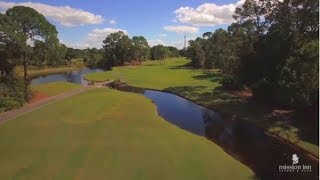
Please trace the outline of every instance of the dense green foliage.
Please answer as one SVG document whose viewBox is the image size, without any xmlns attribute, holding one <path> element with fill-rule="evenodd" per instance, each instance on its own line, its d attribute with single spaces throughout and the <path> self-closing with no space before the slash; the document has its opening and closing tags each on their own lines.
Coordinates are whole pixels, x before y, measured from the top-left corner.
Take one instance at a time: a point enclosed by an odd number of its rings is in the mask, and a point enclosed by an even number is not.
<svg viewBox="0 0 320 180">
<path fill-rule="evenodd" d="M 118 32 L 109 34 L 103 42 L 104 44 L 103 48 L 104 50 L 104 55 L 103 60 L 101 63 L 102 67 L 109 68 L 115 66 L 119 66 L 123 65 L 127 62 L 136 61 L 142 61 L 148 58 L 149 57 L 148 53 L 150 48 L 145 38 L 141 36 L 135 36 L 131 39 L 121 31 Z"/>
<path fill-rule="evenodd" d="M 24 67 L 24 79 L 27 87 L 27 65 L 30 58 L 30 47 L 27 43 L 27 41 L 35 42 L 35 40 L 39 39 L 43 39 L 46 44 L 47 42 L 50 46 L 58 42 L 57 37 L 57 31 L 54 25 L 50 24 L 42 14 L 40 14 L 35 10 L 31 8 L 27 7 L 20 6 L 16 6 L 11 8 L 6 11 L 6 15 L 8 19 L 12 23 L 13 33 L 15 33 L 15 36 L 21 36 L 19 44 L 21 45 L 21 55 L 22 63 Z M 12 33 L 8 32 L 4 31 L 4 33 Z M 42 47 L 44 46 L 39 46 Z"/>
<path fill-rule="evenodd" d="M 241 8 L 237 8 L 234 15 L 236 22 L 230 25 L 227 30 L 219 29 L 212 33 L 208 32 L 203 34 L 203 38 L 198 38 L 190 43 L 188 50 L 188 56 L 192 61 L 192 65 L 197 68 L 218 68 L 225 76 L 222 82 L 226 87 L 241 88 L 246 86 L 252 88 L 255 97 L 263 101 L 275 104 L 298 108 L 303 108 L 318 102 L 318 86 L 319 46 L 318 42 L 319 24 L 318 13 L 319 15 L 318 0 L 305 1 L 301 0 L 286 0 L 282 1 L 260 0 L 247 0 Z"/>
<path fill-rule="evenodd" d="M 158 45 L 151 47 L 151 59 L 154 60 L 162 60 L 166 58 L 175 57 L 179 57 L 180 55 L 180 54 L 179 50 L 175 47 L 171 46 Z"/>
<path fill-rule="evenodd" d="M 0 113 L 6 111 L 14 109 L 19 107 L 23 105 L 29 97 L 25 98 L 25 88 L 23 79 L 19 77 L 11 76 L 7 76 L 5 77 L 0 77 Z M 29 88 L 27 89 L 28 93 L 27 93 L 30 97 L 30 90 Z"/>
<path fill-rule="evenodd" d="M 169 51 L 165 46 L 161 45 L 155 45 L 157 46 L 153 46 L 151 49 L 151 59 L 156 60 L 162 60 L 168 57 L 169 55 Z"/>
<path fill-rule="evenodd" d="M 97 48 L 94 48 L 90 49 L 86 49 L 82 51 L 85 51 L 85 53 L 82 57 L 84 62 L 86 66 L 91 67 L 95 67 L 100 66 L 100 64 L 103 58 L 103 52 L 102 48 L 101 50 L 95 49 Z"/>
<path fill-rule="evenodd" d="M 67 55 L 68 48 L 63 44 L 57 43 L 48 43 L 41 41 L 35 41 L 32 51 L 30 61 L 28 64 L 40 67 L 49 66 L 70 65 L 71 61 L 71 58 L 68 58 Z"/>
<path fill-rule="evenodd" d="M 32 8 L 20 6 L 16 6 L 9 9 L 4 14 L 0 13 L 0 82 L 1 86 L 0 99 L 0 110 L 9 110 L 20 106 L 30 98 L 31 96 L 29 88 L 28 69 L 28 65 L 35 65 L 40 67 L 47 66 L 53 66 L 61 64 L 69 64 L 69 61 L 65 57 L 67 51 L 67 47 L 59 43 L 55 26 L 49 23 L 44 16 L 40 14 Z M 17 65 L 23 65 L 23 70 L 24 84 L 21 79 L 15 75 L 14 70 Z M 21 93 L 25 95 L 21 97 Z"/>
<path fill-rule="evenodd" d="M 142 36 L 134 36 L 132 37 L 133 45 L 131 55 L 133 60 L 138 61 L 143 61 L 149 58 L 150 56 L 150 47 L 146 39 Z"/>
</svg>

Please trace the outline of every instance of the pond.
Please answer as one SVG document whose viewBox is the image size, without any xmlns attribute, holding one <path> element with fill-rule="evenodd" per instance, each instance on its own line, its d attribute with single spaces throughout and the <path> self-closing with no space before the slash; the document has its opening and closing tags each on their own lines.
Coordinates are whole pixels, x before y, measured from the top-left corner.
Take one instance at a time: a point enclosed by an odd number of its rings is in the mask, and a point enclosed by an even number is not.
<svg viewBox="0 0 320 180">
<path fill-rule="evenodd" d="M 84 75 L 90 73 L 98 72 L 103 71 L 102 69 L 94 68 L 84 68 L 84 69 L 72 71 L 64 73 L 60 73 L 48 75 L 41 76 L 34 78 L 31 80 L 31 84 L 34 85 L 43 84 L 52 82 L 61 81 L 69 82 L 79 84 L 84 84 L 84 85 L 88 84 L 88 81 L 83 78 Z"/>
<path fill-rule="evenodd" d="M 196 135 L 204 136 L 205 137 L 219 146 L 227 153 L 253 170 L 259 179 L 318 179 L 319 165 L 318 160 L 292 145 L 284 142 L 266 133 L 262 129 L 242 120 L 236 120 L 230 117 L 223 117 L 212 110 L 208 109 L 176 95 L 169 93 L 126 86 L 122 86 L 122 88 L 116 87 L 119 90 L 133 92 L 142 94 L 153 101 L 157 107 L 158 114 L 169 122 Z M 292 156 L 297 156 L 299 159 L 297 164 L 293 164 Z M 300 170 L 291 170 L 293 169 L 300 168 Z"/>
</svg>

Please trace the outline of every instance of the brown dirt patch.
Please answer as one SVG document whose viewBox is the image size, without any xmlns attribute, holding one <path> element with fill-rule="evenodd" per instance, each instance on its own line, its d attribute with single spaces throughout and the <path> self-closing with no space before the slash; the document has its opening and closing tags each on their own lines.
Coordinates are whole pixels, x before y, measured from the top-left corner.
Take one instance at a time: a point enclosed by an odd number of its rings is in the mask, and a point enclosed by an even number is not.
<svg viewBox="0 0 320 180">
<path fill-rule="evenodd" d="M 242 99 L 248 99 L 252 97 L 252 93 L 251 90 L 247 89 L 239 91 L 229 91 L 229 93 Z"/>
<path fill-rule="evenodd" d="M 38 91 L 34 91 L 33 93 L 33 97 L 29 100 L 28 104 L 34 103 L 45 99 L 49 97 L 49 96 L 43 93 Z"/>
</svg>

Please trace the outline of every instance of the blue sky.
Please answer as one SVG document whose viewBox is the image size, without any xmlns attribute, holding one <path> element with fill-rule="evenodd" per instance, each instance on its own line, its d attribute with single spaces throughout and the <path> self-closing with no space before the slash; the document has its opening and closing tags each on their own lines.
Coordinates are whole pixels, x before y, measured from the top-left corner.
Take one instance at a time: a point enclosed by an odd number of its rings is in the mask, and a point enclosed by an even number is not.
<svg viewBox="0 0 320 180">
<path fill-rule="evenodd" d="M 244 0 L 216 0 L 212 1 L 200 0 L 164 0 L 160 1 L 140 0 L 116 0 L 118 1 L 104 0 L 83 1 L 75 0 L 62 0 L 58 2 L 50 0 L 24 1 L 18 0 L 11 0 L 9 1 L 0 1 L 0 10 L 4 11 L 9 8 L 16 5 L 20 5 L 32 7 L 44 15 L 51 22 L 56 25 L 61 42 L 69 46 L 78 48 L 93 47 L 101 47 L 102 40 L 109 34 L 118 30 L 122 30 L 130 36 L 141 35 L 147 38 L 150 45 L 162 44 L 175 46 L 179 48 L 183 47 L 183 36 L 186 35 L 188 39 L 193 39 L 198 36 L 201 36 L 204 32 L 213 31 L 218 28 L 225 28 L 233 21 L 232 16 L 234 9 L 242 4 Z"/>
</svg>

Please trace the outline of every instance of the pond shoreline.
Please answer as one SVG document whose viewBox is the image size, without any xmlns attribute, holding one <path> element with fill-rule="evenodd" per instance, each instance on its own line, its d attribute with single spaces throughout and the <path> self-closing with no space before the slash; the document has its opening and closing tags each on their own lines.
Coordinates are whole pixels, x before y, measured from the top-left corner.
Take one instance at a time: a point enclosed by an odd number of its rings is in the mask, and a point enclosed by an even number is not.
<svg viewBox="0 0 320 180">
<path fill-rule="evenodd" d="M 28 72 L 28 79 L 31 80 L 35 78 L 37 78 L 43 76 L 51 75 L 55 74 L 66 73 L 74 71 L 76 71 L 87 68 L 89 67 L 81 66 L 83 67 L 68 66 L 64 66 L 62 67 L 53 67 L 38 69 L 29 69 Z M 22 74 L 19 76 L 23 76 Z"/>
<path fill-rule="evenodd" d="M 187 100 L 196 104 L 200 106 L 214 111 L 218 113 L 223 117 L 230 117 L 238 121 L 244 121 L 255 127 L 259 129 L 268 135 L 273 137 L 282 142 L 290 146 L 299 152 L 302 152 L 306 154 L 314 160 L 318 161 L 319 163 L 319 157 L 318 157 L 311 152 L 289 141 L 289 140 L 282 137 L 276 134 L 271 132 L 264 128 L 253 122 L 242 119 L 238 117 L 233 117 L 229 114 L 224 112 L 218 111 L 220 110 L 213 109 L 207 106 L 197 102 L 193 100 L 178 94 L 167 90 L 162 90 L 151 88 L 147 88 L 132 86 L 124 82 L 121 82 L 121 85 L 125 85 L 129 87 L 140 89 L 157 91 L 162 92 L 169 93 L 177 96 Z M 94 81 L 97 82 L 99 81 Z"/>
</svg>

